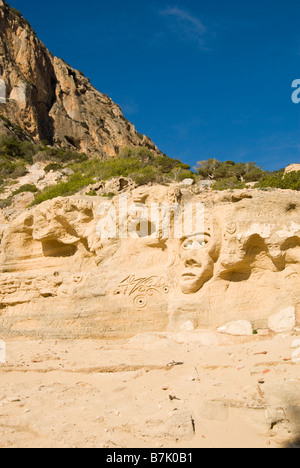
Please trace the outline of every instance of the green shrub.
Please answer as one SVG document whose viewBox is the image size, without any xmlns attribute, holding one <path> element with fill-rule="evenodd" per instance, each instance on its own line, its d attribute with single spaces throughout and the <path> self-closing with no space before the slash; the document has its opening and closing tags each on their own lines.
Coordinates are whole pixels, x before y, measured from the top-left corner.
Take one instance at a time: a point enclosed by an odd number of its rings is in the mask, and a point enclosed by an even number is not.
<svg viewBox="0 0 300 468">
<path fill-rule="evenodd" d="M 19 159 L 29 164 L 32 164 L 33 160 L 32 158 L 37 150 L 37 145 L 28 141 L 21 141 L 14 137 L 8 136 L 2 136 L 0 140 L 0 157 L 8 159 Z"/>
<path fill-rule="evenodd" d="M 43 202 L 57 197 L 64 196 L 69 196 L 74 194 L 94 182 L 94 179 L 90 177 L 86 177 L 79 174 L 75 174 L 71 176 L 67 182 L 61 182 L 52 186 L 48 187 L 38 194 L 37 195 L 31 205 L 36 205 Z"/>
<path fill-rule="evenodd" d="M 97 194 L 96 190 L 90 190 L 90 192 L 89 192 L 85 195 L 92 196 L 97 196 Z"/>
<path fill-rule="evenodd" d="M 177 159 L 173 159 L 169 157 L 164 155 L 165 156 L 158 156 L 155 160 L 155 165 L 160 172 L 164 174 L 171 174 L 174 169 L 178 170 L 182 170 L 188 171 L 190 170 L 190 166 L 181 162 L 181 161 Z M 191 170 L 189 174 L 192 174 Z"/>
<path fill-rule="evenodd" d="M 200 176 L 204 179 L 215 179 L 215 174 L 216 170 L 220 167 L 221 163 L 220 161 L 214 158 L 197 162 L 197 164 L 195 168 Z"/>
<path fill-rule="evenodd" d="M 232 178 L 233 177 L 238 179 L 243 182 L 247 182 L 256 181 L 260 180 L 263 176 L 264 172 L 261 167 L 252 162 L 244 163 L 236 163 L 233 161 L 229 161 L 221 162 L 216 159 L 209 159 L 205 161 L 199 161 L 195 168 L 200 176 L 205 179 L 219 180 Z"/>
<path fill-rule="evenodd" d="M 110 192 L 108 193 L 103 193 L 101 196 L 105 198 L 112 199 L 115 195 L 115 194 Z"/>
<path fill-rule="evenodd" d="M 47 171 L 47 173 L 51 171 L 58 171 L 64 168 L 63 167 L 61 164 L 54 162 L 49 164 L 44 168 L 44 169 L 46 173 Z"/>
<path fill-rule="evenodd" d="M 299 191 L 300 189 L 300 172 L 292 172 L 285 174 L 281 171 L 279 171 L 272 174 L 268 174 L 261 179 L 258 185 L 259 188 L 272 188 L 287 189 Z"/>
<path fill-rule="evenodd" d="M 0 209 L 3 209 L 8 207 L 12 204 L 13 198 L 14 197 L 10 197 L 8 198 L 3 200 L 2 198 L 0 201 Z"/>
<path fill-rule="evenodd" d="M 154 162 L 155 158 L 153 154 L 148 148 L 142 147 L 133 148 L 129 147 L 125 147 L 120 150 L 119 157 L 121 159 L 130 159 L 137 160 L 142 164 L 149 164 Z"/>
<path fill-rule="evenodd" d="M 58 163 L 72 163 L 77 162 L 79 163 L 88 160 L 88 156 L 85 154 L 74 151 L 54 148 L 54 147 L 45 146 L 39 149 L 44 152 L 44 159 Z"/>
<path fill-rule="evenodd" d="M 0 207 L 1 209 L 9 207 L 12 203 L 13 201 L 13 197 L 21 193 L 27 192 L 36 193 L 38 190 L 36 186 L 29 184 L 25 184 L 18 189 L 13 192 L 7 199 L 1 200 L 0 201 Z"/>
<path fill-rule="evenodd" d="M 28 192 L 34 193 L 38 192 L 38 190 L 36 186 L 31 184 L 25 184 L 18 189 L 12 193 L 12 196 L 14 196 L 21 193 Z"/>
<path fill-rule="evenodd" d="M 13 162 L 0 156 L 0 177 L 4 179 L 16 179 L 16 178 L 24 176 L 27 172 L 26 165 L 25 163 L 21 161 Z"/>
<path fill-rule="evenodd" d="M 23 142 L 24 138 L 31 138 L 26 133 L 20 126 L 15 124 L 12 122 L 7 118 L 1 114 L 0 113 L 0 118 L 4 124 L 5 127 L 10 130 L 13 131 L 17 138 L 19 138 L 21 142 L 22 140 Z"/>
<path fill-rule="evenodd" d="M 140 171 L 141 166 L 144 167 L 138 159 L 130 158 L 112 158 L 105 161 L 102 161 L 98 159 L 91 159 L 80 164 L 77 163 L 70 166 L 72 170 L 76 173 L 82 174 L 86 177 L 98 178 L 100 180 L 107 180 L 113 177 L 118 177 L 122 176 L 127 177 L 131 173 Z"/>
<path fill-rule="evenodd" d="M 150 166 L 141 169 L 137 172 L 129 174 L 129 177 L 138 185 L 146 185 L 150 183 L 157 182 L 159 178 L 159 175 L 154 167 Z"/>
<path fill-rule="evenodd" d="M 238 180 L 238 178 L 233 176 L 234 177 L 224 178 L 226 179 L 221 179 L 213 184 L 211 188 L 213 189 L 211 190 L 216 190 L 221 191 L 231 189 L 242 189 L 246 187 L 244 183 Z"/>
<path fill-rule="evenodd" d="M 285 210 L 286 212 L 287 213 L 293 211 L 297 209 L 297 204 L 292 202 L 289 202 L 286 206 Z"/>
<path fill-rule="evenodd" d="M 47 154 L 48 158 L 52 158 L 54 162 L 48 165 L 46 170 L 59 168 L 56 164 L 63 161 L 74 160 L 67 166 L 73 170 L 74 174 L 68 178 L 67 182 L 63 182 L 47 188 L 41 193 L 37 194 L 34 204 L 40 203 L 46 200 L 61 196 L 65 196 L 73 194 L 98 180 L 105 181 L 115 177 L 129 177 L 138 185 L 145 185 L 151 183 L 163 183 L 167 180 L 171 181 L 176 180 L 180 181 L 186 178 L 195 177 L 188 164 L 183 164 L 180 160 L 170 158 L 166 156 L 157 157 L 147 148 L 140 147 L 136 148 L 122 148 L 118 157 L 105 160 L 95 159 L 87 159 L 85 155 L 76 154 L 50 148 L 46 148 L 42 151 Z M 92 190 L 88 195 L 95 196 L 96 192 Z"/>
<path fill-rule="evenodd" d="M 12 179 L 16 179 L 22 177 L 27 174 L 28 170 L 27 172 L 26 165 L 22 162 L 18 162 L 12 165 L 14 166 L 13 171 L 10 176 Z"/>
<path fill-rule="evenodd" d="M 181 182 L 186 179 L 194 179 L 195 182 L 195 175 L 191 172 L 193 171 L 185 170 L 180 169 L 176 175 L 175 178 L 176 181 Z"/>
<path fill-rule="evenodd" d="M 33 164 L 33 157 L 39 149 L 38 146 L 28 141 L 25 141 L 20 143 L 20 148 L 22 155 L 20 159 L 24 160 L 25 162 L 29 164 Z"/>
<path fill-rule="evenodd" d="M 0 114 L 0 118 L 5 125 L 7 127 L 11 125 L 11 123 L 9 119 L 4 116 L 5 115 Z"/>
</svg>

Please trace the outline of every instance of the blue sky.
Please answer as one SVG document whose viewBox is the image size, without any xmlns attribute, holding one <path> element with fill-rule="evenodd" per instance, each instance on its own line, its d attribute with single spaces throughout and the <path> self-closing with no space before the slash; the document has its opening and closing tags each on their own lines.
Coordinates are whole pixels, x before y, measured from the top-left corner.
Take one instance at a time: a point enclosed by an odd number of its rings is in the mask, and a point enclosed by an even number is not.
<svg viewBox="0 0 300 468">
<path fill-rule="evenodd" d="M 133 0 L 87 1 L 71 0 L 44 2 L 37 0 L 7 0 L 11 6 L 19 9 L 51 52 L 88 76 L 94 86 L 120 104 L 126 117 L 134 123 L 138 131 L 148 135 L 162 151 L 172 157 L 176 157 L 193 166 L 197 161 L 214 157 L 221 160 L 255 161 L 266 169 L 275 170 L 294 162 L 300 162 L 300 104 L 296 105 L 291 100 L 293 80 L 300 79 L 300 0 L 231 0 L 143 1 Z"/>
</svg>

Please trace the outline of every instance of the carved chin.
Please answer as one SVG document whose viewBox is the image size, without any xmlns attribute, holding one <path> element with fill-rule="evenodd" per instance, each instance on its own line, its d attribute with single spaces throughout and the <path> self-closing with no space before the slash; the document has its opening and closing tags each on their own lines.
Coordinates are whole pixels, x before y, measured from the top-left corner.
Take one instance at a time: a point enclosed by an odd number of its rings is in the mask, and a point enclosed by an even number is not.
<svg viewBox="0 0 300 468">
<path fill-rule="evenodd" d="M 180 278 L 180 285 L 181 289 L 184 294 L 192 294 L 198 292 L 203 286 L 213 275 L 213 271 L 203 271 L 202 273 L 197 274 L 183 273 Z"/>
</svg>

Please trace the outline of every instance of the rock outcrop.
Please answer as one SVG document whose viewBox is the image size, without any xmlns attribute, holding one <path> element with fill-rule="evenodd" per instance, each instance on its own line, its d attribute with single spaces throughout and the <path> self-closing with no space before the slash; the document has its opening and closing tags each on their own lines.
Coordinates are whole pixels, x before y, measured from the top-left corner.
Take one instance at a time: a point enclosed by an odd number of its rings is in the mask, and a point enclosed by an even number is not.
<svg viewBox="0 0 300 468">
<path fill-rule="evenodd" d="M 300 164 L 292 164 L 288 166 L 287 166 L 285 170 L 285 172 L 286 174 L 292 172 L 296 172 L 300 171 Z"/>
<path fill-rule="evenodd" d="M 72 197 L 58 198 L 26 210 L 33 197 L 32 193 L 19 193 L 13 205 L 0 212 L 0 336 L 17 336 L 123 338 L 143 332 L 184 331 L 186 324 L 193 329 L 214 327 L 233 334 L 250 334 L 252 330 L 267 328 L 277 332 L 293 329 L 300 321 L 300 194 L 292 191 L 263 192 L 258 190 L 228 191 L 221 193 L 203 191 L 189 180 L 180 185 L 143 187 L 136 189 L 131 179 L 120 178 L 104 183 L 98 183 Z M 13 134 L 36 141 L 46 140 L 57 147 L 70 148 L 105 157 L 117 155 L 120 148 L 127 146 L 145 146 L 160 153 L 150 139 L 137 133 L 133 125 L 126 120 L 119 107 L 108 97 L 98 92 L 82 74 L 51 54 L 37 38 L 29 23 L 16 11 L 0 0 L 0 133 Z M 19 184 L 37 184 L 39 189 L 49 184 L 53 173 L 46 176 L 40 165 L 34 165 Z M 106 194 L 118 194 L 111 200 Z"/>
<path fill-rule="evenodd" d="M 112 101 L 109 97 L 96 90 L 82 73 L 74 69 L 62 60 L 52 55 L 37 37 L 30 25 L 17 10 L 9 7 L 4 1 L 0 3 L 0 114 L 16 125 L 21 127 L 28 136 L 37 142 L 45 140 L 59 147 L 74 149 L 82 152 L 99 154 L 99 156 L 114 156 L 118 154 L 120 148 L 127 146 L 145 146 L 159 154 L 158 149 L 149 138 L 137 132 L 133 124 L 125 118 L 119 106 Z M 7 128 L 1 124 L 0 133 L 7 133 Z"/>
<path fill-rule="evenodd" d="M 170 187 L 158 186 L 129 189 L 113 199 L 80 195 L 48 201 L 34 208 L 26 210 L 10 222 L 3 217 L 0 226 L 0 304 L 1 309 L 0 326 L 2 336 L 101 337 L 110 338 L 131 336 L 141 332 L 181 330 L 188 321 L 193 328 L 218 328 L 237 321 L 247 321 L 250 331 L 272 327 L 275 331 L 288 330 L 300 323 L 300 196 L 297 192 L 287 191 L 264 192 L 256 190 L 235 193 L 235 202 L 228 200 L 231 192 L 195 194 L 197 187 L 185 189 L 175 186 Z M 283 311 L 293 311 L 292 318 L 283 316 Z M 197 216 L 191 220 L 185 216 L 193 211 Z"/>
</svg>

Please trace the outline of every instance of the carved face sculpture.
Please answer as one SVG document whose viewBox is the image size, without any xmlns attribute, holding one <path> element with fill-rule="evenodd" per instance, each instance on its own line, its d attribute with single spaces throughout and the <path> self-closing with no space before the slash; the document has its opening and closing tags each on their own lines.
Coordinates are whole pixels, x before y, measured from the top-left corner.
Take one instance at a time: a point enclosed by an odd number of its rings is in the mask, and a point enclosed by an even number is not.
<svg viewBox="0 0 300 468">
<path fill-rule="evenodd" d="M 275 232 L 270 238 L 265 241 L 268 248 L 268 251 L 271 258 L 276 261 L 280 260 L 284 258 L 285 254 L 281 247 L 283 243 L 283 238 L 280 238 Z"/>
<path fill-rule="evenodd" d="M 214 265 L 218 258 L 220 247 L 220 238 L 218 229 L 213 228 L 213 223 L 204 231 L 206 232 L 194 234 L 185 238 L 182 242 L 181 247 L 181 258 L 183 259 L 184 267 L 180 277 L 180 285 L 181 289 L 184 294 L 190 294 L 195 293 L 200 290 L 207 281 L 212 278 L 214 270 Z"/>
</svg>

